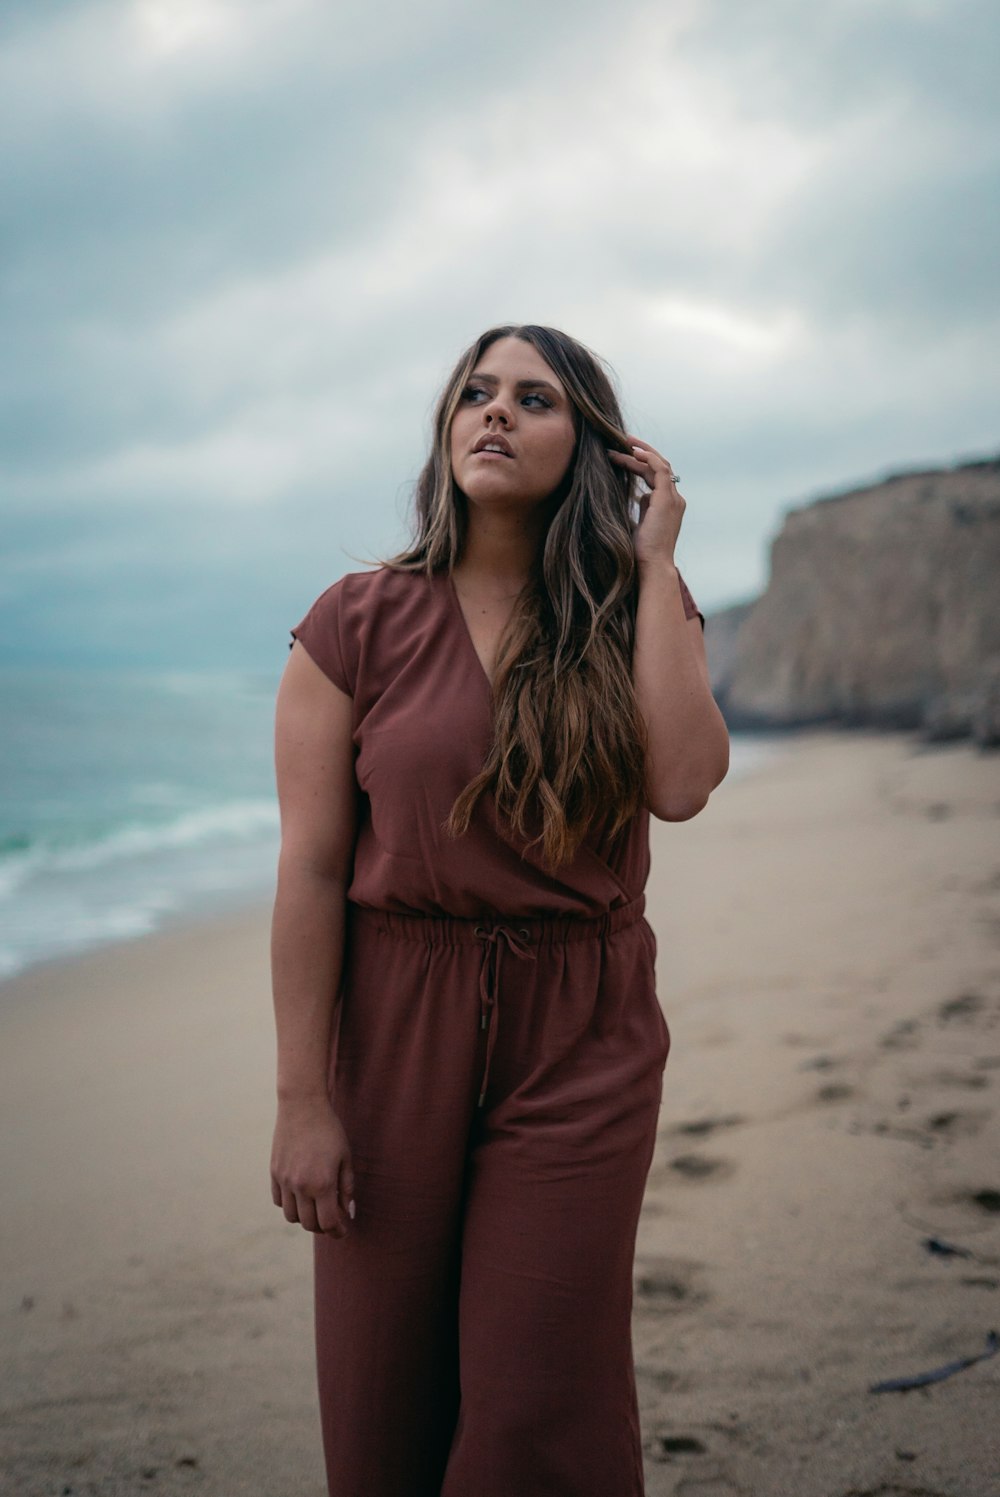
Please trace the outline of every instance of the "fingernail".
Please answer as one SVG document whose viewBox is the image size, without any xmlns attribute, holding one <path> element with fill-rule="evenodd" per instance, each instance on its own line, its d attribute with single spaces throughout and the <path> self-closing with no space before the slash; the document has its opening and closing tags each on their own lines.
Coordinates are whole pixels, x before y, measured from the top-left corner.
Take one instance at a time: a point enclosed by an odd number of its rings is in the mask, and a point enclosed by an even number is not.
<svg viewBox="0 0 1000 1497">
<path fill-rule="evenodd" d="M 356 1207 L 355 1202 L 352 1198 L 348 1205 L 348 1213 L 352 1221 L 355 1217 L 356 1213 Z"/>
</svg>

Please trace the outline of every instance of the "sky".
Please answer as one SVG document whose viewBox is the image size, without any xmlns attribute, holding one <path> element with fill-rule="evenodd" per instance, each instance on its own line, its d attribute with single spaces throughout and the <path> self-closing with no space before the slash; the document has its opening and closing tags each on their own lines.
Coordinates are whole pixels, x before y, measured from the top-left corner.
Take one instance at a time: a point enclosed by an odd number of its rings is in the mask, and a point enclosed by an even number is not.
<svg viewBox="0 0 1000 1497">
<path fill-rule="evenodd" d="M 943 466 L 1000 452 L 1000 231 L 1000 10 L 992 0 L 716 0 L 508 3 L 495 8 L 429 0 L 6 0 L 0 14 L 0 394 L 0 661 L 281 669 L 290 628 L 327 584 L 406 544 L 412 486 L 424 459 L 435 396 L 459 353 L 485 326 L 508 321 L 554 324 L 588 344 L 613 366 L 631 427 L 673 463 L 687 507 L 675 556 L 703 611 L 755 597 L 767 583 L 769 547 L 788 509 L 903 469 Z"/>
</svg>

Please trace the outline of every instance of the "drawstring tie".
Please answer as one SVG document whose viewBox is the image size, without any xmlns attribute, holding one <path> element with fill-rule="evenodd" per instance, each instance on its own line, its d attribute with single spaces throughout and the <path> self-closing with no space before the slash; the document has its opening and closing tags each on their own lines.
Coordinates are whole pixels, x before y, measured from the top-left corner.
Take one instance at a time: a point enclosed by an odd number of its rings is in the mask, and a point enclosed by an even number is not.
<svg viewBox="0 0 1000 1497">
<path fill-rule="evenodd" d="M 484 1072 L 478 1106 L 483 1106 L 487 1088 L 490 1066 L 495 1043 L 498 1023 L 498 998 L 501 936 L 513 954 L 535 961 L 535 954 L 527 943 L 530 933 L 528 927 L 520 926 L 515 930 L 503 924 L 492 927 L 476 925 L 474 935 L 484 942 L 483 959 L 480 972 L 481 1030 L 489 1027 Z"/>
</svg>

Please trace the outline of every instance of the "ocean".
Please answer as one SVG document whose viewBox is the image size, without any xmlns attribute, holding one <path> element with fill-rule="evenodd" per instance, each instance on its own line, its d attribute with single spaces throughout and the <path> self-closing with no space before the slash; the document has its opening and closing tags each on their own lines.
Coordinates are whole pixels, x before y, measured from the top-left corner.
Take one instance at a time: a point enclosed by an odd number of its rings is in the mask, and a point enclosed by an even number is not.
<svg viewBox="0 0 1000 1497">
<path fill-rule="evenodd" d="M 248 674 L 3 668 L 0 677 L 0 976 L 7 976 L 39 960 L 150 932 L 171 918 L 235 905 L 265 893 L 273 881 L 278 842 L 278 818 L 272 771 L 272 723 L 276 679 Z"/>
<path fill-rule="evenodd" d="M 278 816 L 273 777 L 273 711 L 277 677 L 242 673 L 5 667 L 0 676 L 0 979 L 41 961 L 147 933 L 171 921 L 267 899 L 273 887 L 278 847 Z M 730 781 L 781 748 L 781 739 L 733 736 Z"/>
</svg>

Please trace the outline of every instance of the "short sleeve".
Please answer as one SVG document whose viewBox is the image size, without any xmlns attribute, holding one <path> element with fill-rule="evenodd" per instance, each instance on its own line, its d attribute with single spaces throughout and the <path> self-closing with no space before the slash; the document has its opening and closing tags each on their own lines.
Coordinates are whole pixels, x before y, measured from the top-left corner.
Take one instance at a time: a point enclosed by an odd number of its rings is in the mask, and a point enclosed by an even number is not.
<svg viewBox="0 0 1000 1497">
<path fill-rule="evenodd" d="M 347 579 L 343 577 L 318 597 L 300 623 L 290 630 L 293 640 L 298 639 L 312 659 L 335 685 L 346 694 L 354 696 L 354 685 L 349 667 L 350 654 L 344 635 L 344 586 Z"/>
<path fill-rule="evenodd" d="M 698 608 L 679 570 L 678 571 L 678 580 L 686 618 L 690 619 L 696 616 L 700 619 L 703 633 L 705 628 L 705 617 Z"/>
</svg>

